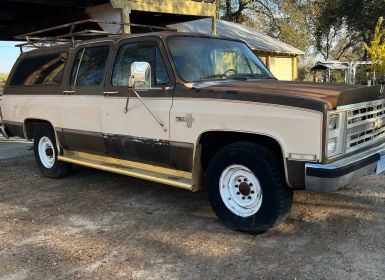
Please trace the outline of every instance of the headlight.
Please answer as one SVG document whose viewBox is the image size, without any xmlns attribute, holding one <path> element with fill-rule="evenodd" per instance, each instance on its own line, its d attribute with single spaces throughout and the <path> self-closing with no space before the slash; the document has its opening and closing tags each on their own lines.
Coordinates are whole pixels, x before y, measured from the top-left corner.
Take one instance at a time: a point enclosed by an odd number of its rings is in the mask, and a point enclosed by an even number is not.
<svg viewBox="0 0 385 280">
<path fill-rule="evenodd" d="M 327 153 L 327 157 L 331 157 L 340 154 L 344 153 L 345 143 L 345 134 L 344 130 L 346 129 L 345 123 L 346 118 L 346 114 L 343 112 L 339 112 L 333 111 L 328 113 L 328 118 L 327 145 L 325 148 L 325 152 Z"/>
</svg>

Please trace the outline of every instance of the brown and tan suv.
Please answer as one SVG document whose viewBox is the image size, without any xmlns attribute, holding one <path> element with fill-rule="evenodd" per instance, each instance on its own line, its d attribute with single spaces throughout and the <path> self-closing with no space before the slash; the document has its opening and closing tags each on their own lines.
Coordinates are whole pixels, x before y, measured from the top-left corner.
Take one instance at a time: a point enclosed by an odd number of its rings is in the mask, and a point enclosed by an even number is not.
<svg viewBox="0 0 385 280">
<path fill-rule="evenodd" d="M 109 37 L 39 49 L 22 54 L 14 66 L 5 88 L 1 106 L 4 122 L 3 134 L 33 139 L 37 164 L 45 177 L 60 178 L 68 174 L 73 163 L 196 191 L 206 186 L 213 209 L 221 220 L 230 228 L 253 233 L 264 232 L 279 223 L 289 213 L 292 203 L 293 188 L 314 191 L 333 191 L 349 184 L 367 174 L 384 172 L 385 167 L 383 155 L 385 150 L 385 102 L 379 86 L 367 87 L 277 81 L 263 64 L 243 42 L 226 38 L 168 32 Z"/>
</svg>

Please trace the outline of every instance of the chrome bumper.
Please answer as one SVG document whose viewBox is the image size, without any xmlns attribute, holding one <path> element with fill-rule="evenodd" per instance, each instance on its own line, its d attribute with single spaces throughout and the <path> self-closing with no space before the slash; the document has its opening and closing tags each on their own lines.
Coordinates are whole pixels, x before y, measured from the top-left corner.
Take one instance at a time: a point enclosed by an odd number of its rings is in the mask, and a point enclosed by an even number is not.
<svg viewBox="0 0 385 280">
<path fill-rule="evenodd" d="M 6 138 L 8 139 L 9 137 L 6 132 L 5 127 L 5 123 L 4 125 L 3 119 L 1 107 L 0 108 L 0 135 L 2 135 Z"/>
<path fill-rule="evenodd" d="M 307 163 L 305 166 L 305 186 L 306 190 L 318 192 L 329 192 L 337 190 L 348 185 L 351 185 L 363 176 L 374 174 L 376 172 L 377 164 L 381 157 L 385 157 L 385 143 L 384 143 L 376 147 L 371 148 L 365 151 L 336 161 L 328 164 L 319 164 Z"/>
<path fill-rule="evenodd" d="M 0 134 L 2 135 L 7 139 L 9 139 L 9 137 L 6 132 L 5 127 L 6 126 L 2 125 L 0 127 Z"/>
</svg>

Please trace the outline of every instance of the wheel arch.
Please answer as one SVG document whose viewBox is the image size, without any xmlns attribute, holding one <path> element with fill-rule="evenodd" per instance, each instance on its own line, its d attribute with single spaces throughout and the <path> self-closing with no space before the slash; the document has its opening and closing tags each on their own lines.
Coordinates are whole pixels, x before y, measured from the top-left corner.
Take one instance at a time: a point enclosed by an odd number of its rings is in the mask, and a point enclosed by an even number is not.
<svg viewBox="0 0 385 280">
<path fill-rule="evenodd" d="M 289 186 L 288 173 L 286 163 L 285 149 L 281 142 L 278 139 L 271 135 L 260 133 L 237 131 L 215 130 L 208 130 L 210 131 L 205 131 L 200 134 L 195 144 L 193 164 L 193 185 L 196 187 L 203 186 L 204 174 L 209 161 L 215 154 L 219 150 L 223 147 L 232 143 L 239 142 L 249 142 L 258 143 L 263 145 L 270 149 L 281 159 L 285 174 L 286 181 Z"/>
<path fill-rule="evenodd" d="M 51 126 L 55 133 L 56 136 L 56 133 L 54 127 L 50 121 L 44 119 L 34 118 L 26 118 L 23 123 L 23 127 L 24 133 L 26 139 L 33 139 L 35 132 L 38 126 L 42 124 L 47 124 Z"/>
</svg>

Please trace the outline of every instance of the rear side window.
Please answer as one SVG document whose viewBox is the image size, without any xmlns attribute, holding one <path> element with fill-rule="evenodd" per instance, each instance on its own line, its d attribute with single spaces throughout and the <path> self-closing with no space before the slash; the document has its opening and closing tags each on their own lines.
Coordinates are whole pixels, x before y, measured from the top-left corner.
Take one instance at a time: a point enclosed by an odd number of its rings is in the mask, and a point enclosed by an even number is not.
<svg viewBox="0 0 385 280">
<path fill-rule="evenodd" d="M 71 81 L 71 86 L 96 86 L 102 83 L 107 61 L 108 56 L 110 48 L 109 46 L 100 46 L 96 47 L 93 47 L 81 49 L 77 54 L 75 62 L 72 70 Z"/>
<path fill-rule="evenodd" d="M 16 70 L 11 81 L 11 85 L 18 86 L 29 86 L 52 85 L 50 86 L 60 85 L 63 75 L 65 65 L 67 60 L 68 54 L 66 53 L 58 53 L 54 54 L 50 54 L 31 57 L 25 59 L 18 65 Z"/>
</svg>

